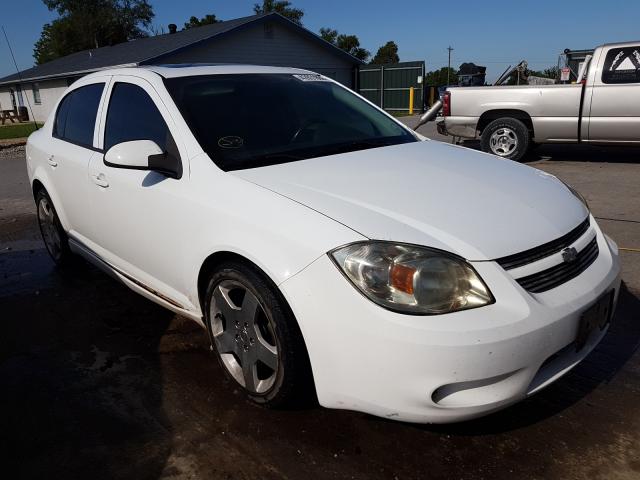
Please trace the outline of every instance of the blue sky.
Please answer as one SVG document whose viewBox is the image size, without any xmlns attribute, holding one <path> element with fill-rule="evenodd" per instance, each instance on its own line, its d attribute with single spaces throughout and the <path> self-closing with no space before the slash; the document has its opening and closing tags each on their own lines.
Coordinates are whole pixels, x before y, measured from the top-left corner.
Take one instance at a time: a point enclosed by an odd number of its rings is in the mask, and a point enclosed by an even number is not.
<svg viewBox="0 0 640 480">
<path fill-rule="evenodd" d="M 493 80 L 510 64 L 527 58 L 532 69 L 539 69 L 556 64 L 558 53 L 565 48 L 589 48 L 609 41 L 640 40 L 640 2 L 633 0 L 522 0 L 510 1 L 476 0 L 439 1 L 423 0 L 355 0 L 292 0 L 293 4 L 305 11 L 304 26 L 315 32 L 325 26 L 334 28 L 342 33 L 357 34 L 363 46 L 373 53 L 386 41 L 393 40 L 398 44 L 401 60 L 426 60 L 428 71 L 446 65 L 448 44 L 453 47 L 452 66 L 457 67 L 464 61 L 488 66 L 488 81 Z M 0 16 L 0 25 L 4 25 L 16 55 L 18 65 L 22 70 L 33 65 L 33 44 L 38 39 L 43 24 L 56 17 L 39 0 L 4 0 Z M 203 16 L 210 12 L 224 20 L 252 14 L 253 1 L 237 0 L 151 0 L 156 16 L 153 23 L 158 27 L 173 23 L 180 25 L 192 15 Z M 0 77 L 13 73 L 14 69 L 4 37 L 0 35 Z"/>
</svg>

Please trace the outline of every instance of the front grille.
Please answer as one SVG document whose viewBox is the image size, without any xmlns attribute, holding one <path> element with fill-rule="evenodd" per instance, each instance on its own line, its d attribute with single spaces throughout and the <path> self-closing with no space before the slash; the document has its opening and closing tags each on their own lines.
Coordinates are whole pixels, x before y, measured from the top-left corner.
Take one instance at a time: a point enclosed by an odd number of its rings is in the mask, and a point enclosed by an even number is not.
<svg viewBox="0 0 640 480">
<path fill-rule="evenodd" d="M 563 236 L 547 243 L 540 245 L 529 250 L 497 259 L 496 262 L 502 266 L 506 270 L 516 268 L 528 264 L 556 253 L 571 245 L 587 231 L 590 225 L 589 216 L 584 221 L 575 228 Z"/>
<path fill-rule="evenodd" d="M 576 277 L 590 266 L 595 260 L 599 254 L 599 250 L 596 236 L 577 255 L 576 259 L 571 262 L 564 262 L 547 269 L 534 274 L 519 278 L 516 281 L 526 290 L 533 293 L 540 293 L 554 288 Z"/>
</svg>

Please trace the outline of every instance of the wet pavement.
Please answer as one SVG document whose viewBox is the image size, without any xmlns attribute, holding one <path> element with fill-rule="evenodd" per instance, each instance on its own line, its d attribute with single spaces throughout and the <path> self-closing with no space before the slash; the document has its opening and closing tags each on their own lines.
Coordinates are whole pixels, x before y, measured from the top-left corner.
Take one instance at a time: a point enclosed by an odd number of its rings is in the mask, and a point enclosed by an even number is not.
<svg viewBox="0 0 640 480">
<path fill-rule="evenodd" d="M 210 352 L 205 333 L 196 325 L 149 302 L 85 263 L 63 271 L 54 269 L 40 241 L 22 153 L 0 159 L 0 435 L 0 461 L 4 478 L 216 478 L 237 479 L 260 478 L 412 479 L 417 478 L 478 479 L 549 478 L 576 479 L 640 479 L 640 252 L 622 251 L 623 283 L 618 309 L 608 334 L 594 352 L 570 374 L 525 402 L 483 419 L 449 426 L 429 426 L 398 423 L 348 411 L 331 411 L 312 405 L 289 411 L 268 410 L 250 405 L 226 378 Z M 538 157 L 528 160 L 535 166 L 558 175 L 584 192 L 603 228 L 625 248 L 640 249 L 640 164 L 640 154 L 623 150 L 622 161 L 580 161 L 571 150 L 543 149 Z"/>
</svg>

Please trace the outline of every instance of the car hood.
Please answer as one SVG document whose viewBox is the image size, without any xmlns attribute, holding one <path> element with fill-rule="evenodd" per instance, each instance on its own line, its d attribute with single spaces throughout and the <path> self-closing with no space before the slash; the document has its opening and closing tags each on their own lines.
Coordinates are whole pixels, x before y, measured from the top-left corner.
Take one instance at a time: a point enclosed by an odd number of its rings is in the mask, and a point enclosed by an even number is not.
<svg viewBox="0 0 640 480">
<path fill-rule="evenodd" d="M 450 251 L 470 260 L 489 260 L 516 253 L 550 241 L 567 233 L 578 225 L 589 214 L 583 204 L 554 176 L 514 162 L 460 147 L 433 141 L 425 141 L 365 150 L 265 167 L 236 171 L 232 174 L 303 204 L 347 226 L 368 238 L 419 244 Z"/>
</svg>

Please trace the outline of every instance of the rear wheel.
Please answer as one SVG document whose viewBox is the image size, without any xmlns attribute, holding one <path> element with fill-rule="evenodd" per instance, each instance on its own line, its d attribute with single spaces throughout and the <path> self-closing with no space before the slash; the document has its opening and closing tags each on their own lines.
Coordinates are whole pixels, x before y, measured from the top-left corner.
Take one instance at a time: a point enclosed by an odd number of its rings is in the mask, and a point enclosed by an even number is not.
<svg viewBox="0 0 640 480">
<path fill-rule="evenodd" d="M 521 121 L 514 118 L 505 117 L 492 121 L 484 130 L 481 137 L 481 147 L 484 152 L 491 153 L 498 156 L 518 161 L 526 154 L 529 148 L 530 138 L 529 130 Z"/>
<path fill-rule="evenodd" d="M 256 403 L 272 407 L 277 407 L 297 402 L 307 393 L 312 382 L 307 353 L 297 324 L 277 288 L 256 269 L 239 262 L 229 262 L 220 266 L 209 281 L 205 302 L 205 318 L 213 347 L 224 370 L 232 380 L 244 389 L 248 397 Z"/>
<path fill-rule="evenodd" d="M 39 190 L 36 194 L 37 217 L 42 238 L 48 253 L 53 260 L 57 265 L 62 266 L 70 264 L 72 260 L 72 254 L 69 247 L 68 238 L 61 224 L 54 206 L 49 196 L 45 190 Z"/>
</svg>

